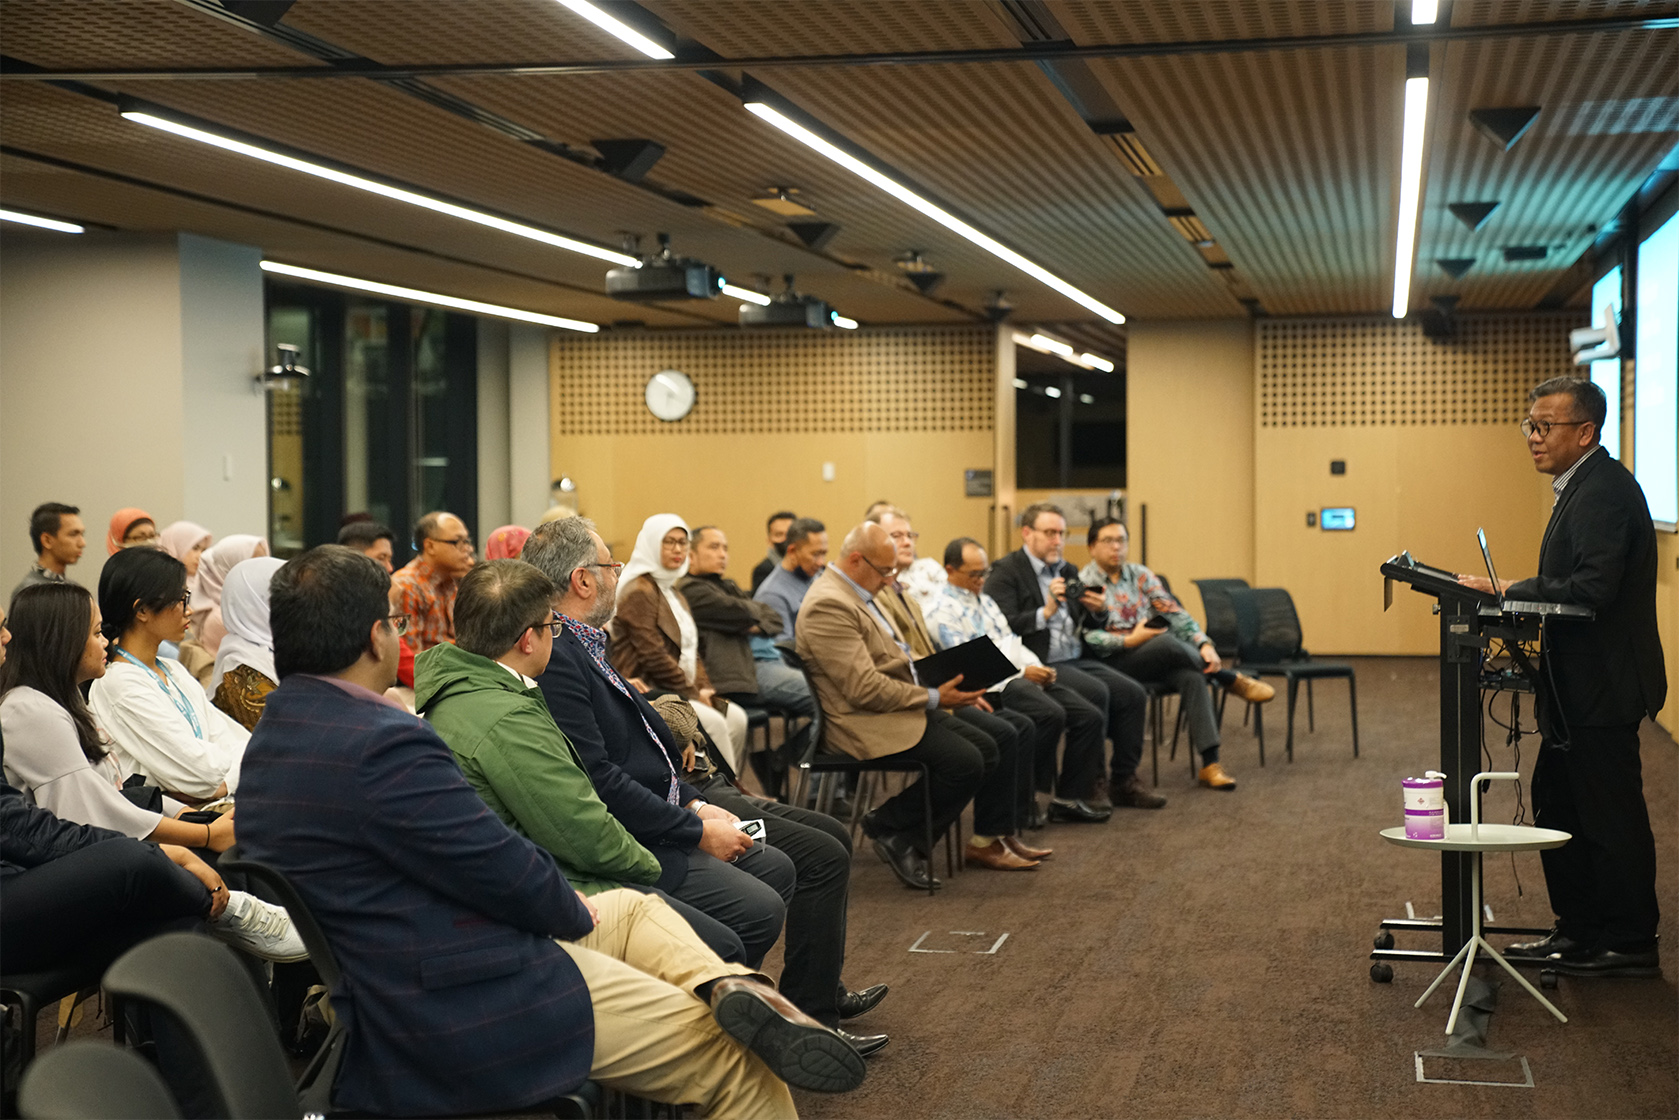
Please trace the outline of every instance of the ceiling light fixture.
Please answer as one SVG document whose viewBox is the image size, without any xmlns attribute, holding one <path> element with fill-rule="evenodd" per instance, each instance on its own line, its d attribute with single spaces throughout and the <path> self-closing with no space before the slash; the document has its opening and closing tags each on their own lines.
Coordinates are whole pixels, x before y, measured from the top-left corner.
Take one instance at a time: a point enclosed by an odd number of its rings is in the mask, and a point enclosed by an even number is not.
<svg viewBox="0 0 1680 1120">
<path fill-rule="evenodd" d="M 0 209 L 0 221 L 7 221 L 72 234 L 80 234 L 85 232 L 85 227 L 79 224 L 6 209 Z"/>
<path fill-rule="evenodd" d="M 1029 345 L 1038 350 L 1066 358 L 1072 358 L 1075 352 L 1072 346 L 1066 343 L 1042 334 L 1036 333 L 1029 338 Z"/>
<path fill-rule="evenodd" d="M 768 306 L 771 301 L 771 297 L 762 293 L 724 282 L 719 289 L 722 294 L 760 306 Z"/>
<path fill-rule="evenodd" d="M 1059 398 L 1063 395 L 1060 388 L 1053 386 L 1045 386 L 1044 391 L 1045 395 L 1052 398 Z"/>
<path fill-rule="evenodd" d="M 1406 79 L 1400 177 L 1401 181 L 1391 316 L 1402 320 L 1407 314 L 1421 191 L 1429 80 L 1426 76 Z"/>
<path fill-rule="evenodd" d="M 654 59 L 669 60 L 675 57 L 673 53 L 586 0 L 556 0 L 561 5 L 649 57 Z"/>
<path fill-rule="evenodd" d="M 860 324 L 857 320 L 843 316 L 836 312 L 831 312 L 831 319 L 835 326 L 848 330 L 854 330 L 858 329 Z"/>
<path fill-rule="evenodd" d="M 264 260 L 260 266 L 263 271 L 317 283 L 346 288 L 399 299 L 445 307 L 467 312 L 562 328 L 587 333 L 597 333 L 601 328 L 594 323 L 528 311 L 311 269 Z"/>
<path fill-rule="evenodd" d="M 627 267 L 640 267 L 639 258 L 557 233 L 338 168 L 231 135 L 201 127 L 202 122 L 187 123 L 191 119 L 160 115 L 151 105 L 140 109 L 139 104 L 125 100 L 119 113 L 124 119 L 244 156 L 490 228 Z"/>
<path fill-rule="evenodd" d="M 1114 373 L 1115 366 L 1113 362 L 1094 354 L 1086 352 L 1079 355 L 1079 360 L 1086 365 L 1106 373 Z"/>
<path fill-rule="evenodd" d="M 1095 397 L 1090 394 L 1080 394 L 1078 400 L 1079 398 L 1080 403 L 1087 405 L 1095 405 Z"/>
<path fill-rule="evenodd" d="M 1411 22 L 1414 26 L 1435 24 L 1438 17 L 1438 0 L 1412 0 L 1411 7 Z"/>
<path fill-rule="evenodd" d="M 955 233 L 1017 268 L 1112 323 L 1125 323 L 1125 316 L 903 185 L 765 102 L 750 101 L 745 103 L 746 109 L 782 132 L 804 144 Z"/>
<path fill-rule="evenodd" d="M 1076 353 L 1071 345 L 1053 337 L 1040 333 L 1030 335 L 1020 332 L 1014 332 L 1011 337 L 1014 343 L 1041 353 L 1057 356 L 1070 363 L 1085 369 L 1099 370 L 1106 373 L 1114 373 L 1115 363 L 1096 354 L 1088 352 Z"/>
<path fill-rule="evenodd" d="M 1014 378 L 1012 381 L 1013 387 L 1018 390 L 1023 390 L 1028 388 L 1029 384 L 1026 380 L 1019 378 Z"/>
</svg>

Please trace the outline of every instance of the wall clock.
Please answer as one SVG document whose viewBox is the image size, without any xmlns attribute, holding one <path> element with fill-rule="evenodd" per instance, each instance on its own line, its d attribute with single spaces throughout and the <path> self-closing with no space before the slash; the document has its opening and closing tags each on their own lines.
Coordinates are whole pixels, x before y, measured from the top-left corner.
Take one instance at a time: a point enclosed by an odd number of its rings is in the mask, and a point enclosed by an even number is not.
<svg viewBox="0 0 1680 1120">
<path fill-rule="evenodd" d="M 645 391 L 645 402 L 651 413 L 662 421 L 673 422 L 683 419 L 692 409 L 696 400 L 696 389 L 687 375 L 677 370 L 664 370 L 655 374 L 648 382 Z"/>
</svg>

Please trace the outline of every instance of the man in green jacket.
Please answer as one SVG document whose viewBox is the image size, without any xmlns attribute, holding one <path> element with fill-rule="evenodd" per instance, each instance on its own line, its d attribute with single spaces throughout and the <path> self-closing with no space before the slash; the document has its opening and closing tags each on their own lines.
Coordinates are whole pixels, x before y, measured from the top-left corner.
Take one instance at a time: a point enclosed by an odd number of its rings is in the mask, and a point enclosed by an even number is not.
<svg viewBox="0 0 1680 1120">
<path fill-rule="evenodd" d="M 518 561 L 498 561 L 476 567 L 458 590 L 455 614 L 457 642 L 436 645 L 415 658 L 415 704 L 450 748 L 471 785 L 505 824 L 550 852 L 573 887 L 587 896 L 623 886 L 658 895 L 684 918 L 707 945 L 726 961 L 741 962 L 746 956 L 740 937 L 722 923 L 652 887 L 662 872 L 657 858 L 629 834 L 601 801 L 576 750 L 555 723 L 530 672 L 539 672 L 548 662 L 553 633 L 548 618 L 552 586 L 539 570 Z M 543 622 L 526 626 L 507 649 L 507 634 L 529 618 L 542 616 Z"/>
</svg>

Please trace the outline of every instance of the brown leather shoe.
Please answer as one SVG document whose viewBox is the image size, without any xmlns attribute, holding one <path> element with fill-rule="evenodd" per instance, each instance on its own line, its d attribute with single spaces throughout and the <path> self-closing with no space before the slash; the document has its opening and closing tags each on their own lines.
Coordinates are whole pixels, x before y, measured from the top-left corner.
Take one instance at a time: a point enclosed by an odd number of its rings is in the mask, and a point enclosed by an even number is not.
<svg viewBox="0 0 1680 1120">
<path fill-rule="evenodd" d="M 1163 796 L 1156 793 L 1143 782 L 1140 775 L 1135 772 L 1122 782 L 1115 783 L 1112 787 L 1112 798 L 1115 805 L 1119 806 L 1143 809 L 1159 809 L 1165 806 L 1167 799 Z"/>
<path fill-rule="evenodd" d="M 1215 762 L 1201 768 L 1198 775 L 1198 781 L 1201 786 L 1223 791 L 1234 791 L 1237 783 L 1223 768 L 1219 763 Z"/>
<path fill-rule="evenodd" d="M 1099 774 L 1093 786 L 1092 792 L 1084 800 L 1091 808 L 1105 811 L 1113 809 L 1114 805 L 1110 795 L 1110 783 L 1105 775 Z"/>
<path fill-rule="evenodd" d="M 970 865 L 1003 871 L 1016 871 L 1037 869 L 1038 861 L 1025 859 L 1006 846 L 1001 839 L 994 839 L 991 844 L 981 848 L 969 843 L 965 849 L 965 862 Z"/>
<path fill-rule="evenodd" d="M 1272 700 L 1275 695 L 1275 688 L 1261 680 L 1238 673 L 1227 690 L 1247 702 L 1264 703 Z"/>
<path fill-rule="evenodd" d="M 865 1079 L 864 1061 L 852 1044 L 836 1031 L 807 1016 L 775 989 L 748 977 L 727 976 L 716 981 L 710 994 L 711 1011 L 720 1028 L 765 1062 L 772 1071 L 788 1084 L 818 1092 L 845 1092 L 856 1088 Z"/>
<path fill-rule="evenodd" d="M 1028 845 L 1018 836 L 1007 836 L 1002 838 L 1002 843 L 1015 854 L 1025 860 L 1040 861 L 1048 859 L 1053 855 L 1053 850 L 1048 848 L 1039 848 Z"/>
</svg>

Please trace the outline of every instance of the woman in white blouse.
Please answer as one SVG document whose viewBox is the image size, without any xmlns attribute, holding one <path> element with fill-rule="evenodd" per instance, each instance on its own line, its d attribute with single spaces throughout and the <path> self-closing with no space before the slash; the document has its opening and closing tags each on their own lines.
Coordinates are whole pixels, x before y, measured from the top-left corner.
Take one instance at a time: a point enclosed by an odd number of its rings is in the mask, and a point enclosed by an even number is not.
<svg viewBox="0 0 1680 1120">
<path fill-rule="evenodd" d="M 202 686 L 176 660 L 158 655 L 159 644 L 180 641 L 188 625 L 185 565 L 160 550 L 124 550 L 106 562 L 98 585 L 103 634 L 111 641 L 106 674 L 92 683 L 89 699 L 96 722 L 110 738 L 119 764 L 144 776 L 178 799 L 193 803 L 212 802 L 235 792 L 241 760 L 249 735 L 243 727 L 210 704 Z"/>
<path fill-rule="evenodd" d="M 80 684 L 105 676 L 107 640 L 100 631 L 101 616 L 85 587 L 55 582 L 22 589 L 14 599 L 12 623 L 16 639 L 0 672 L 0 728 L 8 748 L 3 762 L 6 781 L 24 793 L 27 799 L 66 820 L 115 830 L 133 838 L 220 852 L 234 844 L 233 813 L 228 813 L 212 824 L 191 823 L 140 808 L 119 791 L 128 774 L 108 747 L 79 691 Z"/>
</svg>

